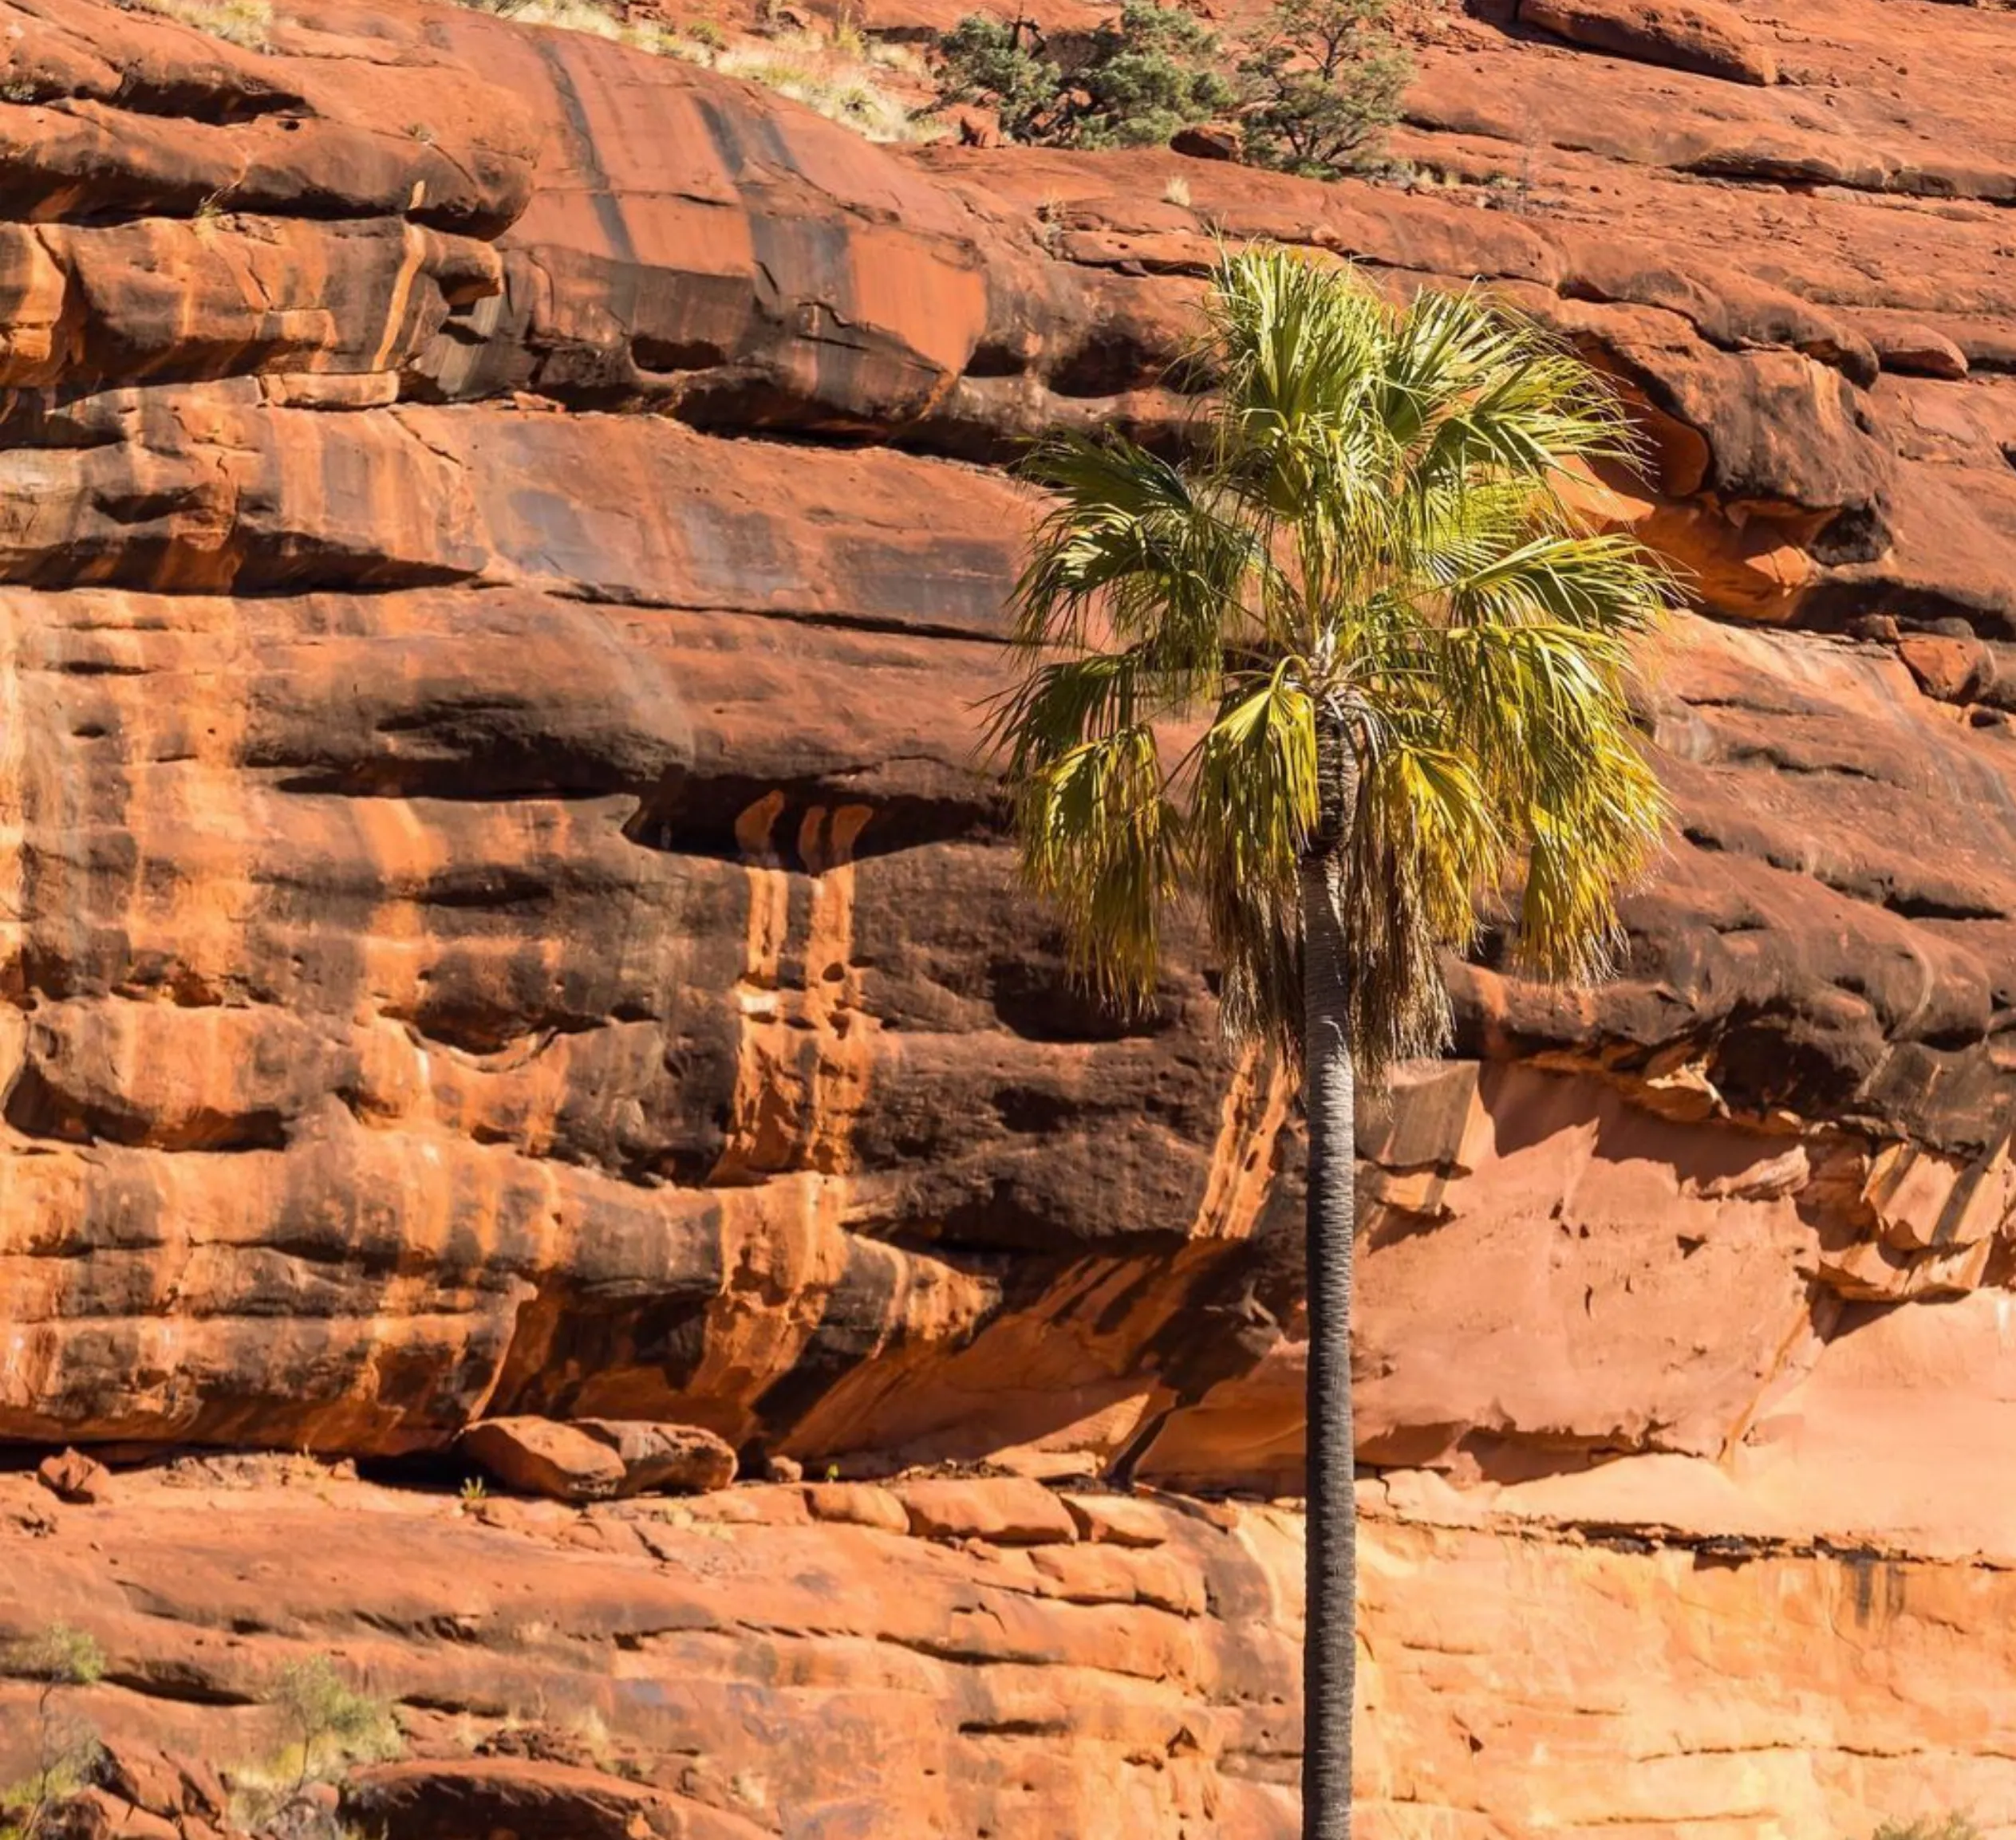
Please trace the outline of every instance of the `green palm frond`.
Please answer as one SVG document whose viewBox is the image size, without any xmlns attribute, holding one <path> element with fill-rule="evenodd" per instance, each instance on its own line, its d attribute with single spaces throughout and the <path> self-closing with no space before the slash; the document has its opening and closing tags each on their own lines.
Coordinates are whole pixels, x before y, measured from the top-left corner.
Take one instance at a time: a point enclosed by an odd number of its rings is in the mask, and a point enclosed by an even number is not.
<svg viewBox="0 0 2016 1840">
<path fill-rule="evenodd" d="M 1210 932 L 1224 960 L 1221 998 L 1229 1026 L 1241 1035 L 1281 1034 L 1284 1006 L 1293 1008 L 1300 866 L 1318 810 L 1315 712 L 1296 659 L 1289 658 L 1258 682 L 1235 681 L 1195 751 L 1184 840 L 1189 884 L 1198 894 Z"/>
<path fill-rule="evenodd" d="M 1213 282 L 1201 368 L 1221 381 L 1209 438 L 1180 465 L 1120 440 L 1046 443 L 1031 471 L 1052 497 L 1016 594 L 1016 632 L 1028 664 L 993 722 L 1030 879 L 1062 912 L 1080 974 L 1115 1001 L 1139 1004 L 1154 991 L 1162 907 L 1183 894 L 1197 901 L 1221 967 L 1221 1015 L 1234 1034 L 1300 1041 L 1302 904 L 1324 806 L 1319 758 L 1349 763 L 1340 858 L 1352 1046 L 1368 1069 L 1440 1046 L 1450 1022 L 1441 955 L 1473 944 L 1480 911 L 1510 897 L 1519 962 L 1539 975 L 1594 976 L 1618 948 L 1617 892 L 1651 860 L 1667 810 L 1634 729 L 1627 691 L 1640 644 L 1679 597 L 1670 573 L 1627 535 L 1585 528 L 1566 487 L 1574 466 L 1631 459 L 1633 433 L 1608 384 L 1545 332 L 1472 292 L 1390 304 L 1346 266 L 1264 248 L 1225 257 Z"/>
<path fill-rule="evenodd" d="M 1647 561 L 1642 547 L 1625 535 L 1552 531 L 1490 557 L 1448 583 L 1453 620 L 1470 626 L 1547 621 L 1624 634 L 1643 634 L 1656 624 L 1671 591 L 1666 574 Z"/>
<path fill-rule="evenodd" d="M 1596 736 L 1569 768 L 1556 770 L 1528 806 L 1528 869 L 1514 946 L 1516 962 L 1540 976 L 1580 982 L 1592 981 L 1609 971 L 1623 941 L 1616 905 L 1618 892 L 1634 883 L 1652 861 L 1669 816 L 1668 802 L 1651 766 L 1620 724 Z"/>
<path fill-rule="evenodd" d="M 1174 885 L 1179 821 L 1166 796 L 1156 732 L 1143 724 L 1115 729 L 1071 747 L 1029 771 L 1016 789 L 1016 820 L 1024 842 L 1025 873 L 1032 888 L 1054 903 L 1065 920 L 1074 970 L 1104 999 L 1125 1011 L 1138 1010 L 1153 995 L 1158 971 L 1161 911 Z"/>
<path fill-rule="evenodd" d="M 1478 902 L 1489 897 L 1506 865 L 1510 844 L 1476 767 L 1458 751 L 1437 741 L 1437 724 L 1426 711 L 1389 711 L 1361 768 L 1356 817 L 1347 848 L 1347 930 L 1353 950 L 1351 1038 L 1362 1061 L 1374 1066 L 1434 1050 L 1446 1036 L 1450 1009 L 1438 962 L 1443 949 L 1463 950 L 1475 936 Z"/>
<path fill-rule="evenodd" d="M 1146 667 L 1170 679 L 1174 693 L 1204 694 L 1213 680 L 1224 638 L 1241 613 L 1241 597 L 1259 559 L 1251 530 L 1220 515 L 1208 486 L 1194 483 L 1169 462 L 1123 439 L 1102 443 L 1065 436 L 1039 447 L 1027 471 L 1054 495 L 1054 506 L 1039 526 L 1015 596 L 1017 640 L 1030 649 L 1076 648 L 1096 642 L 1095 613 L 1112 638 L 1142 651 Z"/>
<path fill-rule="evenodd" d="M 1397 319 L 1388 393 L 1410 408 L 1414 424 L 1409 442 L 1410 470 L 1418 487 L 1491 473 L 1545 480 L 1572 459 L 1630 460 L 1639 443 L 1613 393 L 1599 376 L 1533 322 L 1502 307 L 1489 305 L 1475 290 L 1454 295 L 1423 290 Z"/>
</svg>

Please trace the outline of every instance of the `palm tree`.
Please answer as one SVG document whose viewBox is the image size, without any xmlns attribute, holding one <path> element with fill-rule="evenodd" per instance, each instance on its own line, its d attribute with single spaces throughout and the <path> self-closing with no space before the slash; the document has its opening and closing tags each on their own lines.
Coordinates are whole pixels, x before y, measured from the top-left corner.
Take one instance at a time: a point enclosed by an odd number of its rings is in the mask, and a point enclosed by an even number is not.
<svg viewBox="0 0 2016 1840">
<path fill-rule="evenodd" d="M 994 715 L 1028 881 L 1062 911 L 1076 973 L 1118 1006 L 1144 1006 L 1156 988 L 1164 914 L 1174 896 L 1193 900 L 1221 968 L 1221 1019 L 1232 1038 L 1269 1042 L 1304 1068 L 1308 1132 L 1308 1596 L 1303 1794 L 1304 1840 L 1349 1840 L 1355 1650 L 1355 1508 L 1349 1333 L 1355 1218 L 1355 1081 L 1446 1045 L 1452 1023 L 1440 955 L 1476 942 L 1479 906 L 1505 896 L 1509 959 L 1539 975 L 1596 976 L 1619 938 L 1613 891 L 1649 859 L 1666 805 L 1635 739 L 1627 697 L 1633 644 L 1675 599 L 1670 577 L 1627 536 L 1594 531 L 1574 506 L 1580 463 L 1632 457 L 1630 427 L 1603 380 L 1540 332 L 1467 295 L 1423 292 L 1394 307 L 1348 269 L 1262 248 L 1224 258 L 1209 294 L 1199 363 L 1217 385 L 1206 429 L 1182 464 L 1121 439 L 1058 439 L 1039 450 L 1033 474 L 1055 495 L 1012 600 L 1025 669 Z"/>
</svg>

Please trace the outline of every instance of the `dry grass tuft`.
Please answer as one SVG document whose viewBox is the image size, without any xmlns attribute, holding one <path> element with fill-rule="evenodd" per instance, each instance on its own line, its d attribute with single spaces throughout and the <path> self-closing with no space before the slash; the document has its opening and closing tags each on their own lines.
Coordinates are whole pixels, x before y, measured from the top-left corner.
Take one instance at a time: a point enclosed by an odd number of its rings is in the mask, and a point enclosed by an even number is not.
<svg viewBox="0 0 2016 1840">
<path fill-rule="evenodd" d="M 168 18 L 203 31 L 223 41 L 251 50 L 266 49 L 274 16 L 270 0 L 126 0 L 132 6 Z"/>
</svg>

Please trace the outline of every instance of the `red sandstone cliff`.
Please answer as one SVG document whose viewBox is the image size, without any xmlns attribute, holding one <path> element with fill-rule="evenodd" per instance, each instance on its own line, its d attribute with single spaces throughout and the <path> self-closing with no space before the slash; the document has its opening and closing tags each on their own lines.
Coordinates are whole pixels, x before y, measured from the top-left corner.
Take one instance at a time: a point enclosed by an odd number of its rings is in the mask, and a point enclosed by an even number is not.
<svg viewBox="0 0 2016 1840">
<path fill-rule="evenodd" d="M 1683 818 L 1615 984 L 1564 995 L 1457 967 L 1464 1057 L 1409 1080 L 1368 1133 L 1360 1390 L 1367 1512 L 1365 1782 L 1373 1834 L 1816 1837 L 1936 1805 L 2016 1832 L 2009 1679 L 2016 1366 L 2008 1325 L 2016 947 L 2015 26 L 2006 14 L 1887 0 L 1534 5 L 1424 26 L 1400 152 L 1452 180 L 1431 191 L 1312 184 L 1162 156 L 885 151 L 750 88 L 605 43 L 441 9 L 329 5 L 280 18 L 265 53 L 96 0 L 3 3 L 0 866 L 6 938 L 0 1435 L 22 1440 L 424 1452 L 483 1413 L 677 1418 L 741 1447 L 862 1470 L 1009 1453 L 1190 1489 L 1289 1491 L 1296 1472 L 1296 1138 L 1280 1083 L 1217 1047 L 1202 967 L 1176 972 L 1153 1027 L 1119 1030 L 1068 990 L 1045 917 L 1016 892 L 972 746 L 1026 502 L 990 466 L 1046 423 L 1165 425 L 1184 409 L 1162 386 L 1217 234 L 1348 253 L 1401 286 L 1481 278 L 1572 336 L 1629 388 L 1657 443 L 1656 488 L 1615 505 L 1694 571 L 1701 601 L 1658 659 L 1647 709 Z M 696 1834 L 1284 1832 L 1293 1737 L 1292 1519 L 1159 1510 L 1158 1546 L 917 1546 L 907 1524 L 831 1534 L 791 1491 L 663 1533 L 625 1518 L 487 1528 L 365 1488 L 233 1514 L 132 1477 L 111 1504 L 1 1521 L 0 1622 L 96 1619 L 115 1661 L 101 1710 L 221 1751 L 255 1740 L 257 1681 L 287 1643 L 343 1647 L 420 1712 L 491 1732 L 532 1696 L 596 1700 Z M 754 1803 L 732 1783 L 782 1747 L 792 1762 Z"/>
</svg>

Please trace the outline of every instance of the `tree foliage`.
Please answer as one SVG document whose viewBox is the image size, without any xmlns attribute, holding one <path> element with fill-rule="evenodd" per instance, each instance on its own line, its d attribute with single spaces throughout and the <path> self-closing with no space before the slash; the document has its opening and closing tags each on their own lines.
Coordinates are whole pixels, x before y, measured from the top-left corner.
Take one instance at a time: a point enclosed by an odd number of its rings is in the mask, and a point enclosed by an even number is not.
<svg viewBox="0 0 2016 1840">
<path fill-rule="evenodd" d="M 1092 32 L 1072 39 L 1047 39 L 1027 19 L 1005 22 L 983 14 L 969 15 L 941 40 L 940 102 L 980 103 L 996 110 L 1006 137 L 1031 143 L 1093 149 L 1162 143 L 1182 127 L 1208 120 L 1231 105 L 1233 89 L 1214 66 L 1217 40 L 1195 16 L 1179 7 L 1135 0 Z"/>
<path fill-rule="evenodd" d="M 1201 911 L 1221 964 L 1225 1026 L 1299 1051 L 1302 1017 L 1300 869 L 1316 816 L 1319 718 L 1348 736 L 1357 788 L 1343 845 L 1351 1049 L 1368 1069 L 1440 1046 L 1451 1023 L 1439 955 L 1474 943 L 1480 908 L 1503 908 L 1515 959 L 1537 973 L 1581 977 L 1601 968 L 1619 939 L 1612 891 L 1647 861 L 1666 807 L 1635 736 L 1627 696 L 1632 647 L 1673 597 L 1668 577 L 1629 537 L 1590 530 L 1576 513 L 1571 475 L 1582 462 L 1628 458 L 1632 438 L 1608 387 L 1579 360 L 1474 292 L 1390 305 L 1350 270 L 1265 249 L 1226 257 L 1212 290 L 1205 361 L 1221 380 L 1213 421 L 1196 457 L 1180 464 L 1121 439 L 1057 439 L 1040 450 L 1032 473 L 1054 496 L 1014 597 L 1025 671 L 995 718 L 1028 879 L 1063 914 L 1079 974 L 1118 1004 L 1142 1005 L 1154 991 L 1166 908 L 1183 896 Z"/>
<path fill-rule="evenodd" d="M 941 39 L 940 104 L 976 103 L 993 109 L 1010 140 L 1092 149 L 1165 142 L 1179 128 L 1236 112 L 1242 122 L 1249 156 L 1257 163 L 1319 177 L 1367 166 L 1377 158 L 1410 73 L 1410 64 L 1386 25 L 1389 0 L 1280 0 L 1242 49 L 1233 81 L 1217 69 L 1224 48 L 1197 17 L 1179 6 L 1135 0 L 1088 35 L 1045 37 L 1030 21 L 970 14 Z"/>
<path fill-rule="evenodd" d="M 1020 18 L 1009 23 L 985 14 L 969 14 L 940 39 L 939 100 L 941 104 L 978 103 L 995 109 L 1003 135 L 1015 141 L 1035 142 L 1047 137 L 1057 108 L 1063 81 L 1061 65 L 1043 56 L 1044 41 L 1032 23 Z"/>
<path fill-rule="evenodd" d="M 1379 158 L 1387 132 L 1399 118 L 1401 100 L 1411 73 L 1411 62 L 1386 26 L 1389 0 L 1280 0 L 1238 67 L 1247 156 L 1256 163 L 1319 178 L 1365 167 Z"/>
</svg>

